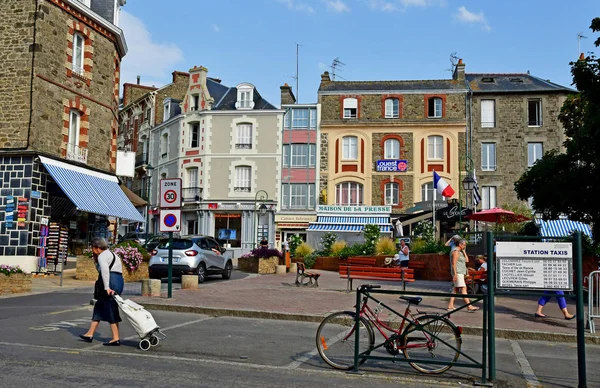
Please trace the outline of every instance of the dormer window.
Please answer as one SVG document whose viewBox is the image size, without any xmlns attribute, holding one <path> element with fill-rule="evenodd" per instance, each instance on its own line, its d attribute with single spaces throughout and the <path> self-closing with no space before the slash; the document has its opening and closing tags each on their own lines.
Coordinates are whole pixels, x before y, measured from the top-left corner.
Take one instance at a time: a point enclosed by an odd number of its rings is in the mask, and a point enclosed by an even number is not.
<svg viewBox="0 0 600 388">
<path fill-rule="evenodd" d="M 192 104 L 191 109 L 192 111 L 196 111 L 199 110 L 199 94 L 198 96 L 197 94 L 192 96 Z"/>
<path fill-rule="evenodd" d="M 163 121 L 167 121 L 170 117 L 170 101 L 167 100 L 164 104 L 164 110 Z"/>
<path fill-rule="evenodd" d="M 237 96 L 236 109 L 253 109 L 254 107 L 253 94 L 254 90 L 254 86 L 248 83 L 244 83 L 237 86 Z"/>
</svg>

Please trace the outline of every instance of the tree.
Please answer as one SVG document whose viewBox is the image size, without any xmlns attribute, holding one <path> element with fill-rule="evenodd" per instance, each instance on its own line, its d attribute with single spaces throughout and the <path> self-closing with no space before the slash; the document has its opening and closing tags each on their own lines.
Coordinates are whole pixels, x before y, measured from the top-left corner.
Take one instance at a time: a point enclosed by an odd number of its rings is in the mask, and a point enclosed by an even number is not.
<svg viewBox="0 0 600 388">
<path fill-rule="evenodd" d="M 559 115 L 567 140 L 563 143 L 566 153 L 560 153 L 555 150 L 548 152 L 520 177 L 515 184 L 515 190 L 519 199 L 523 201 L 533 196 L 533 208 L 545 218 L 555 218 L 561 214 L 567 215 L 570 219 L 592 224 L 594 240 L 597 244 L 600 240 L 600 89 L 600 60 L 593 55 L 586 57 L 582 55 L 577 62 L 570 62 L 573 82 L 579 93 L 568 96 Z M 600 32 L 600 18 L 593 18 L 590 28 L 595 32 Z M 600 37 L 595 42 L 596 47 L 600 46 Z"/>
</svg>

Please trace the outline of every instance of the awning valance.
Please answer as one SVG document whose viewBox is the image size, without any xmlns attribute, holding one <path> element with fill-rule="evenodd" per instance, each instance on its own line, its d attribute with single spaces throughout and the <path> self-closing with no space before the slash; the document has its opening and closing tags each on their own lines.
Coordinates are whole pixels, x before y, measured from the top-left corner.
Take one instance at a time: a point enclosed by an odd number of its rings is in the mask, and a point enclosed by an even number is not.
<svg viewBox="0 0 600 388">
<path fill-rule="evenodd" d="M 536 220 L 536 222 L 540 227 L 540 232 L 542 236 L 553 237 L 559 237 L 568 236 L 574 231 L 580 231 L 584 234 L 591 238 L 592 236 L 591 230 L 590 226 L 584 223 L 576 221 L 572 221 L 567 219 L 560 219 L 558 220 L 550 220 L 546 221 L 542 220 Z"/>
<path fill-rule="evenodd" d="M 46 169 L 67 196 L 79 210 L 91 213 L 131 220 L 140 222 L 144 222 L 143 216 L 138 212 L 119 186 L 118 179 L 114 176 L 98 172 L 45 157 L 39 156 L 40 160 Z"/>
<path fill-rule="evenodd" d="M 354 216 L 348 216 L 318 215 L 316 222 L 312 222 L 307 230 L 312 231 L 350 232 L 361 232 L 366 224 L 371 224 L 379 226 L 381 232 L 391 232 L 392 228 L 390 218 L 389 216 L 385 217 L 381 216 L 374 217 Z"/>
</svg>

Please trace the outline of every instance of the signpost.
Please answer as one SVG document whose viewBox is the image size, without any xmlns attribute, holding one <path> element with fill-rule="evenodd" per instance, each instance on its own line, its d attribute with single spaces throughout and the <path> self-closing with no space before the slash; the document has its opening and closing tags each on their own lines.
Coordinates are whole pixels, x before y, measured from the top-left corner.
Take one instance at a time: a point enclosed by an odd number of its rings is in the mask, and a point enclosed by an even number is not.
<svg viewBox="0 0 600 388">
<path fill-rule="evenodd" d="M 175 178 L 173 179 L 161 179 L 160 182 L 160 231 L 169 233 L 168 256 L 168 298 L 172 298 L 172 289 L 173 237 L 173 231 L 179 232 L 181 228 L 180 226 L 181 218 L 181 178 Z"/>
</svg>

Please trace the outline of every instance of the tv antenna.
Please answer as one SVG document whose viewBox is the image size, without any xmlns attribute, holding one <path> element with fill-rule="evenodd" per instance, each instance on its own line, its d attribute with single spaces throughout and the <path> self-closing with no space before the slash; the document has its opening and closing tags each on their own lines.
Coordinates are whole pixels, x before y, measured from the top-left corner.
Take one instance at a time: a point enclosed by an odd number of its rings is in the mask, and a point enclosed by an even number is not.
<svg viewBox="0 0 600 388">
<path fill-rule="evenodd" d="M 449 57 L 450 63 L 451 63 L 451 67 L 448 69 L 445 70 L 449 71 L 453 76 L 454 72 L 454 71 L 459 60 L 459 57 L 457 56 L 457 52 L 452 52 Z"/>
<path fill-rule="evenodd" d="M 335 81 L 336 77 L 340 78 L 344 80 L 346 80 L 344 78 L 336 74 L 339 71 L 341 71 L 341 67 L 346 65 L 344 64 L 346 63 L 341 62 L 338 56 L 333 61 L 331 66 L 332 72 L 332 81 Z"/>
<path fill-rule="evenodd" d="M 293 78 L 295 79 L 296 83 L 296 101 L 299 101 L 299 48 L 301 45 L 297 43 L 296 44 L 296 73 L 294 77 Z"/>
<path fill-rule="evenodd" d="M 578 43 L 578 47 L 577 56 L 579 57 L 580 53 L 581 55 L 580 47 L 580 43 L 581 39 L 586 39 L 588 38 L 581 33 L 578 33 L 577 36 Z"/>
</svg>

